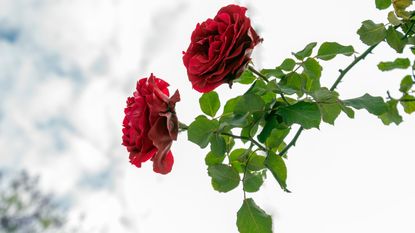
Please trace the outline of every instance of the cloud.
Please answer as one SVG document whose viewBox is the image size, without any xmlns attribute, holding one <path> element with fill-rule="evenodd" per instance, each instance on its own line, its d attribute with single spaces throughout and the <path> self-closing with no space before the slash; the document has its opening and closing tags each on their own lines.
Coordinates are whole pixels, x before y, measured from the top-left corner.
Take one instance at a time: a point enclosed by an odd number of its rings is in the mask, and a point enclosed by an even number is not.
<svg viewBox="0 0 415 233">
<path fill-rule="evenodd" d="M 128 157 L 121 145 L 121 130 L 122 114 L 126 97 L 134 86 L 137 78 L 137 69 L 146 70 L 146 63 L 151 62 L 168 47 L 168 35 L 174 31 L 175 25 L 171 18 L 178 19 L 185 8 L 184 4 L 173 4 L 167 7 L 158 7 L 161 3 L 156 1 L 143 7 L 140 1 L 115 1 L 111 0 L 93 1 L 40 0 L 36 1 L 14 0 L 3 2 L 0 11 L 0 63 L 2 69 L 0 76 L 0 162 L 2 169 L 27 169 L 32 173 L 41 175 L 41 186 L 48 191 L 52 191 L 66 202 L 71 204 L 70 215 L 85 214 L 88 227 L 97 232 L 129 232 L 137 232 L 137 221 L 130 216 L 132 207 L 124 201 L 124 189 L 118 184 L 128 163 Z"/>
<path fill-rule="evenodd" d="M 0 24 L 0 40 L 7 41 L 5 42 L 11 43 L 15 43 L 17 40 L 19 36 L 19 32 L 17 29 L 13 28 L 7 28 L 3 25 Z"/>
<path fill-rule="evenodd" d="M 187 4 L 183 2 L 176 2 L 175 4 L 166 8 L 161 8 L 154 12 L 151 19 L 149 27 L 144 35 L 143 34 L 144 39 L 142 44 L 141 55 L 142 55 L 139 62 L 139 71 L 146 72 L 148 67 L 148 63 L 155 60 L 160 53 L 164 49 L 168 49 L 169 43 L 172 38 L 168 35 L 174 34 L 175 25 L 179 19 L 187 9 Z"/>
<path fill-rule="evenodd" d="M 112 182 L 114 168 L 109 165 L 117 167 L 112 149 L 120 144 L 120 115 L 122 111 L 121 90 L 112 84 L 117 77 L 111 73 L 110 65 L 116 57 L 114 50 L 114 22 L 116 5 L 111 1 L 63 1 L 5 1 L 0 12 L 0 64 L 2 70 L 0 74 L 0 145 L 2 149 L 0 159 L 3 169 L 28 169 L 31 173 L 40 174 L 43 188 L 64 197 L 76 206 L 80 205 L 77 192 L 83 192 L 83 198 L 91 198 L 97 190 L 108 189 Z"/>
</svg>

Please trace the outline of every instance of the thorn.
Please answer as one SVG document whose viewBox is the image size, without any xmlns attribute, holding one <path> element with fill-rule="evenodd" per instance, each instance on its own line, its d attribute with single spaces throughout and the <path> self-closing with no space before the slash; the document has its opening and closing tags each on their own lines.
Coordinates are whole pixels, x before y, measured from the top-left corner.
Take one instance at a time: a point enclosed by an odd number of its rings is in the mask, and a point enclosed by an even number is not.
<svg viewBox="0 0 415 233">
<path fill-rule="evenodd" d="M 393 98 L 391 96 L 389 90 L 387 90 L 387 95 L 388 97 L 386 98 L 391 99 Z"/>
</svg>

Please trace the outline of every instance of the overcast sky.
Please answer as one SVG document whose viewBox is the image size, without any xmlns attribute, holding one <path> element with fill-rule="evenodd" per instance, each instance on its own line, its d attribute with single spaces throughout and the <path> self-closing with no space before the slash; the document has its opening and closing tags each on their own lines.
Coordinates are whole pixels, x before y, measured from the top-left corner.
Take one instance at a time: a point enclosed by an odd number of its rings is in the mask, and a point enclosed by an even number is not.
<svg viewBox="0 0 415 233">
<path fill-rule="evenodd" d="M 33 174 L 40 174 L 43 188 L 56 194 L 69 209 L 71 222 L 76 222 L 78 214 L 85 213 L 84 227 L 87 232 L 136 232 L 153 233 L 176 232 L 236 232 L 236 213 L 242 204 L 243 194 L 240 187 L 226 194 L 217 193 L 211 187 L 204 163 L 205 152 L 188 141 L 185 134 L 181 134 L 172 148 L 175 159 L 173 170 L 168 176 L 152 173 L 152 163 L 146 163 L 140 170 L 129 164 L 127 151 L 121 144 L 121 130 L 125 100 L 134 90 L 136 80 L 153 73 L 171 84 L 170 91 L 180 90 L 182 101 L 177 104 L 177 113 L 181 122 L 190 123 L 200 112 L 197 106 L 199 94 L 192 90 L 182 63 L 182 51 L 188 47 L 190 36 L 196 24 L 214 16 L 219 8 L 235 1 L 222 1 L 182 0 L 178 1 L 96 0 L 0 0 L 0 167 L 9 170 L 27 169 Z M 404 124 L 385 127 L 380 120 L 364 111 L 357 111 L 354 121 L 341 114 L 335 127 L 323 124 L 319 130 L 306 131 L 288 155 L 288 183 L 291 194 L 282 192 L 271 175 L 259 192 L 251 195 L 260 206 L 273 216 L 275 231 L 283 233 L 299 232 L 340 233 L 346 232 L 409 233 L 415 232 L 415 205 L 413 131 L 415 124 L 414 116 L 404 116 Z M 378 22 L 386 22 L 387 11 L 375 10 L 374 0 L 362 1 L 314 0 L 278 1 L 236 1 L 246 6 L 253 25 L 264 41 L 254 52 L 253 61 L 258 68 L 274 67 L 310 42 L 336 41 L 343 44 L 352 44 L 359 53 L 366 49 L 355 33 L 363 20 L 372 19 Z M 396 71 L 382 74 L 375 65 L 383 60 L 393 60 L 397 55 L 385 45 L 381 45 L 368 58 L 349 73 L 338 89 L 343 99 L 361 96 L 365 93 L 386 97 L 386 89 L 397 97 L 400 81 L 406 72 Z M 328 86 L 336 79 L 339 69 L 347 66 L 352 58 L 337 58 L 324 64 L 322 83 Z M 231 91 L 224 85 L 217 90 L 224 100 L 244 92 L 245 86 L 235 85 Z"/>
</svg>

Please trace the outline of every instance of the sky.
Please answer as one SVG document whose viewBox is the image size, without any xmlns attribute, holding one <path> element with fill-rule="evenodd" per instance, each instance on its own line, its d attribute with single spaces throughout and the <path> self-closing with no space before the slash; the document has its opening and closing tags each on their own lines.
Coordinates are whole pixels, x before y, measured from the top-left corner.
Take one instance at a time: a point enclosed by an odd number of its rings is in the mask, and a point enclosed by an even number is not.
<svg viewBox="0 0 415 233">
<path fill-rule="evenodd" d="M 265 41 L 254 50 L 253 61 L 257 68 L 275 67 L 293 52 L 300 50 L 310 42 L 334 41 L 355 46 L 356 51 L 363 52 L 366 47 L 359 40 L 356 31 L 363 20 L 371 19 L 377 22 L 386 22 L 387 11 L 377 11 L 372 0 L 329 1 L 325 0 L 273 1 L 223 1 L 181 0 L 177 1 L 107 0 L 0 0 L 0 168 L 7 170 L 27 169 L 31 174 L 40 174 L 42 189 L 56 194 L 69 211 L 69 224 L 76 224 L 81 216 L 85 216 L 81 224 L 86 232 L 154 233 L 169 232 L 236 232 L 236 213 L 242 204 L 243 196 L 241 187 L 225 194 L 213 191 L 204 162 L 206 151 L 187 141 L 186 135 L 182 133 L 172 147 L 175 161 L 172 173 L 165 176 L 153 173 L 151 162 L 138 169 L 129 164 L 127 151 L 121 144 L 123 110 L 126 98 L 132 94 L 137 80 L 152 73 L 170 83 L 170 92 L 179 89 L 182 99 L 175 108 L 181 122 L 189 123 L 202 111 L 197 107 L 199 94 L 192 90 L 182 63 L 182 51 L 188 47 L 190 36 L 196 24 L 214 16 L 219 8 L 230 3 L 238 3 L 246 6 L 254 28 Z M 363 111 L 357 111 L 354 121 L 341 114 L 334 127 L 324 123 L 320 129 L 306 131 L 289 153 L 288 166 L 288 186 L 292 193 L 284 193 L 270 175 L 259 193 L 249 194 L 264 210 L 272 215 L 276 232 L 339 232 L 415 232 L 415 203 L 413 138 L 414 116 L 404 115 L 404 123 L 385 127 L 380 120 Z M 346 99 L 360 96 L 367 92 L 372 95 L 386 97 L 386 89 L 398 97 L 399 82 L 406 72 L 398 71 L 382 73 L 375 66 L 381 61 L 394 59 L 397 55 L 385 45 L 381 45 L 366 59 L 352 70 L 338 88 L 341 98 Z M 338 70 L 347 66 L 352 58 L 341 57 L 324 63 L 322 83 L 329 86 L 338 75 Z M 241 93 L 248 87 L 235 84 L 231 91 L 224 85 L 217 90 L 221 98 L 228 99 Z"/>
</svg>

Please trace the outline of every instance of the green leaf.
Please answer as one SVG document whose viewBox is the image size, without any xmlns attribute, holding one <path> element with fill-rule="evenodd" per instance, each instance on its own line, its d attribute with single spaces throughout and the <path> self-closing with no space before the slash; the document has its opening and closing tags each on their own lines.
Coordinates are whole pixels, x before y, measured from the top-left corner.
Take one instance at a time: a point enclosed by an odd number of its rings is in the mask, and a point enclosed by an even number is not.
<svg viewBox="0 0 415 233">
<path fill-rule="evenodd" d="M 244 167 L 250 153 L 253 151 L 241 148 L 239 149 L 237 149 L 233 150 L 229 156 L 229 162 L 232 166 L 234 169 L 240 173 L 244 173 L 245 171 Z"/>
<path fill-rule="evenodd" d="M 271 103 L 275 101 L 276 97 L 275 98 L 276 94 L 273 92 L 269 91 L 267 92 L 263 95 L 261 97 L 265 104 L 266 105 Z M 270 81 L 269 83 L 271 83 Z"/>
<path fill-rule="evenodd" d="M 362 42 L 370 46 L 378 43 L 384 40 L 386 36 L 386 31 L 384 23 L 376 24 L 371 20 L 367 20 L 362 22 L 362 26 L 358 29 L 357 33 L 358 33 Z"/>
<path fill-rule="evenodd" d="M 257 192 L 260 188 L 262 185 L 264 181 L 263 176 L 261 172 L 246 172 L 245 176 L 243 180 L 243 187 L 244 191 L 249 192 Z"/>
<path fill-rule="evenodd" d="M 390 46 L 392 48 L 398 53 L 402 53 L 407 43 L 407 39 L 401 39 L 405 37 L 404 36 L 403 34 L 392 27 L 389 27 L 387 31 L 386 41 Z"/>
<path fill-rule="evenodd" d="M 368 94 L 366 94 L 361 97 L 347 100 L 343 101 L 345 105 L 354 107 L 356 109 L 365 109 L 370 113 L 378 116 L 388 111 L 388 106 L 384 101 L 382 97 L 374 97 Z"/>
<path fill-rule="evenodd" d="M 332 125 L 334 125 L 334 123 L 337 118 L 340 114 L 342 109 L 339 103 L 327 103 L 329 104 L 323 103 L 318 103 L 319 108 L 322 116 L 323 121 Z"/>
<path fill-rule="evenodd" d="M 375 0 L 376 6 L 376 8 L 380 10 L 387 9 L 391 4 L 391 0 Z"/>
<path fill-rule="evenodd" d="M 319 89 L 312 93 L 313 98 L 315 99 L 317 103 L 321 113 L 323 121 L 330 124 L 334 125 L 334 120 L 338 117 L 342 110 L 341 102 L 340 102 L 338 98 L 339 94 L 324 87 L 324 88 Z"/>
<path fill-rule="evenodd" d="M 406 20 L 409 20 L 412 16 L 411 12 L 406 11 L 406 8 L 410 6 L 412 4 L 412 0 L 394 0 L 392 1 L 394 9 L 397 15 L 398 16 Z"/>
<path fill-rule="evenodd" d="M 353 47 L 351 46 L 344 46 L 335 42 L 324 42 L 320 47 L 318 51 L 317 58 L 324 60 L 328 60 L 332 59 L 337 55 L 342 55 L 349 56 L 353 54 L 355 52 Z"/>
<path fill-rule="evenodd" d="M 404 93 L 408 92 L 412 87 L 414 83 L 414 82 L 411 76 L 409 75 L 406 76 L 402 79 L 400 84 L 400 88 L 399 90 Z"/>
<path fill-rule="evenodd" d="M 393 5 L 396 11 L 397 10 L 404 10 L 412 4 L 412 0 L 393 0 Z"/>
<path fill-rule="evenodd" d="M 389 22 L 390 23 L 395 26 L 397 26 L 403 23 L 402 22 L 402 21 L 397 18 L 397 16 L 396 16 L 394 11 L 390 11 L 388 14 L 388 17 L 387 18 Z"/>
<path fill-rule="evenodd" d="M 248 93 L 242 96 L 237 103 L 233 111 L 237 114 L 244 114 L 250 112 L 250 113 L 255 112 L 261 111 L 265 108 L 265 104 L 261 97 L 257 95 Z"/>
<path fill-rule="evenodd" d="M 287 178 L 287 169 L 284 161 L 281 156 L 276 155 L 278 154 L 273 153 L 269 153 L 266 158 L 265 161 L 265 165 L 271 172 L 281 187 L 284 191 L 289 192 L 287 188 L 286 180 Z"/>
<path fill-rule="evenodd" d="M 235 143 L 235 141 L 233 137 L 229 136 L 223 136 L 225 140 L 226 146 L 226 152 L 229 154 L 233 147 L 234 147 Z"/>
<path fill-rule="evenodd" d="M 205 117 L 206 116 L 201 115 L 196 118 L 195 121 L 190 124 L 187 131 L 188 136 L 188 140 L 198 145 L 202 148 L 205 148 L 209 143 L 210 138 L 213 132 L 218 128 L 219 124 L 216 120 L 210 120 Z"/>
<path fill-rule="evenodd" d="M 255 153 L 251 152 L 249 157 L 249 161 L 247 165 L 247 169 L 251 171 L 259 171 L 265 168 L 265 163 L 264 165 L 265 157 L 263 156 L 258 155 Z"/>
<path fill-rule="evenodd" d="M 268 117 L 265 122 L 265 124 L 261 132 L 257 137 L 260 142 L 263 143 L 264 143 L 271 133 L 271 131 L 279 125 L 278 121 L 277 120 L 277 116 L 273 115 L 273 116 Z"/>
<path fill-rule="evenodd" d="M 244 173 L 246 164 L 247 164 L 248 159 L 249 157 L 249 162 L 246 168 L 250 171 L 259 171 L 265 168 L 264 162 L 265 158 L 264 156 L 257 155 L 256 153 L 250 150 L 241 148 L 240 149 L 236 149 L 230 153 L 229 158 L 229 160 L 231 164 L 238 172 L 243 173 Z"/>
<path fill-rule="evenodd" d="M 411 20 L 412 14 L 411 16 L 411 12 L 409 12 L 404 9 L 395 8 L 395 11 L 396 15 L 404 20 Z M 395 1 L 398 2 L 399 2 L 399 0 Z M 411 1 L 413 0 L 408 0 Z M 407 0 L 403 0 L 405 1 Z"/>
<path fill-rule="evenodd" d="M 270 92 L 277 93 L 281 92 L 280 91 L 280 89 L 279 85 L 278 85 L 276 80 L 272 80 L 268 82 L 265 87 L 265 91 L 262 95 L 262 96 L 265 95 Z"/>
<path fill-rule="evenodd" d="M 312 52 L 314 48 L 317 44 L 316 42 L 311 42 L 313 43 L 308 44 L 304 49 L 298 52 L 292 54 L 296 57 L 296 58 L 300 60 L 304 60 L 307 57 L 311 56 Z"/>
<path fill-rule="evenodd" d="M 253 73 L 249 70 L 247 68 L 247 71 L 246 69 L 238 79 L 234 80 L 234 82 L 237 82 L 243 84 L 250 84 L 256 80 L 256 78 Z"/>
<path fill-rule="evenodd" d="M 228 100 L 225 105 L 224 107 L 223 114 L 233 113 L 235 107 L 241 97 L 239 96 Z"/>
<path fill-rule="evenodd" d="M 281 69 L 277 68 L 273 69 L 263 69 L 259 72 L 268 78 L 274 77 L 279 78 L 283 77 L 285 75 Z"/>
<path fill-rule="evenodd" d="M 385 125 L 390 125 L 388 124 L 394 123 L 397 125 L 399 125 L 403 120 L 399 113 L 397 109 L 397 105 L 398 101 L 396 100 L 391 100 L 387 102 L 388 106 L 388 111 L 379 116 L 379 117 Z"/>
<path fill-rule="evenodd" d="M 243 164 L 245 163 L 238 160 L 233 160 L 235 161 L 231 161 L 230 164 L 238 173 L 242 173 L 243 174 L 245 170 L 244 167 L 245 165 Z"/>
<path fill-rule="evenodd" d="M 297 93 L 298 96 L 302 96 L 303 94 L 306 81 L 306 78 L 295 72 L 293 72 L 289 74 L 279 83 L 282 93 L 283 92 L 286 94 L 292 94 Z"/>
<path fill-rule="evenodd" d="M 228 192 L 234 189 L 235 188 L 239 185 L 240 179 L 238 172 L 231 167 L 223 164 L 216 164 L 218 165 L 213 165 L 208 167 L 208 174 L 212 179 L 211 183 L 212 183 L 213 188 L 217 191 L 222 192 Z"/>
<path fill-rule="evenodd" d="M 316 103 L 302 102 L 297 103 L 286 107 L 282 107 L 277 110 L 277 112 L 283 119 L 288 125 L 295 123 L 299 124 L 306 129 L 314 128 L 318 128 L 321 120 L 321 116 L 320 111 Z"/>
<path fill-rule="evenodd" d="M 232 161 L 244 161 L 246 160 L 248 156 L 252 151 L 246 149 L 240 148 L 238 149 L 233 150 L 229 156 L 229 159 L 232 163 Z"/>
<path fill-rule="evenodd" d="M 226 152 L 226 144 L 225 139 L 221 136 L 217 134 L 213 134 L 210 141 L 211 145 L 211 152 L 219 156 L 224 155 Z"/>
<path fill-rule="evenodd" d="M 380 62 L 378 65 L 379 70 L 384 71 L 389 71 L 395 69 L 407 69 L 410 65 L 410 60 L 407 58 L 398 58 L 393 61 L 389 62 Z"/>
<path fill-rule="evenodd" d="M 243 128 L 242 128 L 241 132 L 241 136 L 246 137 L 253 137 L 256 133 L 256 132 L 258 129 L 259 122 L 255 123 L 251 123 L 247 126 Z M 245 142 L 246 144 L 247 140 L 243 139 L 241 139 L 244 144 Z"/>
<path fill-rule="evenodd" d="M 272 219 L 270 215 L 269 215 L 263 210 L 258 206 L 256 204 L 253 199 L 249 198 L 245 199 L 242 206 L 237 213 L 237 225 L 239 233 L 272 233 Z"/>
<path fill-rule="evenodd" d="M 414 112 L 415 112 L 415 101 L 400 101 L 400 102 L 406 113 L 410 114 Z M 407 94 L 406 94 L 400 99 L 405 100 L 415 100 L 415 97 Z"/>
<path fill-rule="evenodd" d="M 267 147 L 272 148 L 278 148 L 282 143 L 286 136 L 289 134 L 290 130 L 289 128 L 283 129 L 276 129 L 276 128 L 272 130 L 270 136 L 267 138 L 265 143 Z"/>
<path fill-rule="evenodd" d="M 218 94 L 214 91 L 210 91 L 212 92 L 205 93 L 200 97 L 199 101 L 201 109 L 204 113 L 212 117 L 214 117 L 219 109 L 220 107 L 220 102 Z"/>
<path fill-rule="evenodd" d="M 279 67 L 283 70 L 286 71 L 292 71 L 294 68 L 296 64 L 296 62 L 292 59 L 290 58 L 286 58 L 288 59 L 285 59 Z"/>
<path fill-rule="evenodd" d="M 222 129 L 227 126 L 230 126 L 230 128 L 236 127 L 243 128 L 249 126 L 250 123 L 252 119 L 249 112 L 244 114 L 231 114 L 220 118 L 220 123 L 221 129 Z"/>
<path fill-rule="evenodd" d="M 338 97 L 339 95 L 337 92 L 333 91 L 331 91 L 325 87 L 323 87 L 311 93 L 312 97 L 314 98 L 316 102 L 332 103 L 336 103 L 338 101 Z"/>
<path fill-rule="evenodd" d="M 267 84 L 262 80 L 257 79 L 254 83 L 245 94 L 255 94 L 260 96 L 264 94 L 268 91 Z"/>
<path fill-rule="evenodd" d="M 349 107 L 345 106 L 345 104 L 344 103 L 340 101 L 339 103 L 342 111 L 350 118 L 352 119 L 354 118 L 354 114 L 355 114 L 353 109 Z"/>
<path fill-rule="evenodd" d="M 303 72 L 307 77 L 306 85 L 306 89 L 310 92 L 312 92 L 320 88 L 320 80 L 322 68 L 318 62 L 313 58 L 309 58 L 304 62 L 303 67 L 304 68 Z"/>
<path fill-rule="evenodd" d="M 223 162 L 225 158 L 225 154 L 221 155 L 217 155 L 215 154 L 211 151 L 206 155 L 205 160 L 205 164 L 209 166 L 211 165 L 222 164 L 222 162 Z"/>
<path fill-rule="evenodd" d="M 314 58 L 309 58 L 303 63 L 304 73 L 307 74 L 310 78 L 315 79 L 319 79 L 321 76 L 322 67 L 321 66 Z"/>
</svg>

